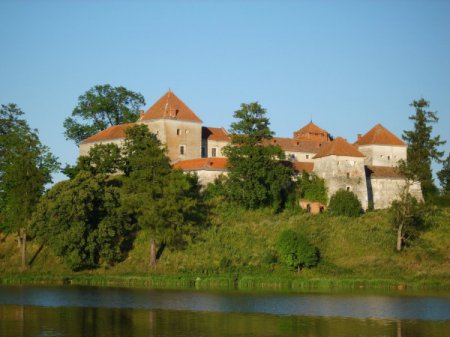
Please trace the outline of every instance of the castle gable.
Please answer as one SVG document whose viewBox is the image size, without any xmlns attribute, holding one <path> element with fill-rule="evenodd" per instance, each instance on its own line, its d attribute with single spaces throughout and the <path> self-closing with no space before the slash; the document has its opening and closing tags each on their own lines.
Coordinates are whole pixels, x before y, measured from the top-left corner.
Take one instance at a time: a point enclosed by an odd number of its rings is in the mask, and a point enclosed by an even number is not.
<svg viewBox="0 0 450 337">
<path fill-rule="evenodd" d="M 336 156 L 359 157 L 365 157 L 356 147 L 349 143 L 345 139 L 338 137 L 326 145 L 324 145 L 318 153 L 312 158 L 315 159 L 321 158 L 323 157 L 335 155 Z"/>
<path fill-rule="evenodd" d="M 332 139 L 331 138 L 328 132 L 325 130 L 319 127 L 311 121 L 311 122 L 307 124 L 307 125 L 295 132 L 294 133 L 294 139 L 297 140 L 313 140 L 323 142 L 328 142 Z"/>
<path fill-rule="evenodd" d="M 105 141 L 115 139 L 121 139 L 125 138 L 125 130 L 135 125 L 135 123 L 125 123 L 127 124 L 123 124 L 112 126 L 93 135 L 87 138 L 80 143 L 83 144 L 90 143 L 92 142 Z"/>
<path fill-rule="evenodd" d="M 228 142 L 230 141 L 230 137 L 224 128 L 203 127 L 202 128 L 202 139 L 205 140 L 212 140 L 219 141 Z"/>
<path fill-rule="evenodd" d="M 202 123 L 201 119 L 180 99 L 170 90 L 165 94 L 144 113 L 141 116 L 139 120 L 141 121 L 157 119 L 168 119 L 193 122 Z"/>
<path fill-rule="evenodd" d="M 377 124 L 363 136 L 358 138 L 358 139 L 354 144 L 360 146 L 365 145 L 383 145 L 406 146 L 406 144 L 396 136 L 380 124 Z"/>
</svg>

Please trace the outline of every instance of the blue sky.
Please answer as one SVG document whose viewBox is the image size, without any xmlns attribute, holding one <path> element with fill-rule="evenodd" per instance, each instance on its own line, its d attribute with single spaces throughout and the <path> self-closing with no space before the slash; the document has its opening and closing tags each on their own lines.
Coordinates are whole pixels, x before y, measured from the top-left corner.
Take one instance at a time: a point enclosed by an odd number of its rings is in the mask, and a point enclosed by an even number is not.
<svg viewBox="0 0 450 337">
<path fill-rule="evenodd" d="M 25 112 L 31 126 L 38 129 L 42 140 L 63 163 L 75 163 L 78 149 L 73 142 L 64 140 L 63 122 L 77 104 L 77 97 L 96 84 L 121 85 L 143 94 L 146 100 L 145 110 L 170 88 L 196 112 L 207 126 L 230 126 L 233 112 L 243 102 L 259 101 L 268 111 L 273 129 L 278 136 L 289 136 L 312 119 L 317 124 L 332 134 L 354 141 L 358 133 L 365 133 L 377 123 L 381 123 L 397 135 L 413 127 L 408 118 L 414 111 L 408 106 L 412 100 L 424 97 L 431 102 L 431 109 L 437 111 L 440 120 L 434 131 L 450 142 L 450 1 L 400 1 L 145 1 L 16 1 L 0 0 L 0 104 L 17 103 Z M 442 148 L 448 153 L 450 148 L 448 144 Z"/>
</svg>

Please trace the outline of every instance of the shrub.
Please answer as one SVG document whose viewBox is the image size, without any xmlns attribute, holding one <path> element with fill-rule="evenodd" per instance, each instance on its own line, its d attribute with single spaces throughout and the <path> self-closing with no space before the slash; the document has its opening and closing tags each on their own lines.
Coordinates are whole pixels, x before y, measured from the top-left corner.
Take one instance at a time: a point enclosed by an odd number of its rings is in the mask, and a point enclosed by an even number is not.
<svg viewBox="0 0 450 337">
<path fill-rule="evenodd" d="M 339 216 L 343 216 L 356 217 L 360 215 L 362 211 L 362 207 L 360 202 L 356 195 L 353 192 L 344 190 L 339 190 L 330 198 L 330 202 L 328 208 L 330 214 Z"/>
<path fill-rule="evenodd" d="M 286 230 L 280 233 L 277 243 L 277 249 L 280 256 L 281 260 L 285 262 L 287 266 L 297 269 L 298 272 L 303 268 L 310 268 L 317 265 L 319 261 L 319 253 L 317 248 L 310 244 L 304 236 L 291 230 Z"/>
</svg>

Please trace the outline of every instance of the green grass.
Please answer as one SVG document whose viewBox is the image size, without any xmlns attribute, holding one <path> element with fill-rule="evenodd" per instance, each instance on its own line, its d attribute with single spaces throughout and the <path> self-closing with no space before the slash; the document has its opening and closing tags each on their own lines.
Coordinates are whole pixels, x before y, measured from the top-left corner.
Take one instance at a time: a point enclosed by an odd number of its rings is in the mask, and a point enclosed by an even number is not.
<svg viewBox="0 0 450 337">
<path fill-rule="evenodd" d="M 148 269 L 149 233 L 142 231 L 138 233 L 133 248 L 123 262 L 111 267 L 103 266 L 97 269 L 75 273 L 70 271 L 60 258 L 56 257 L 48 247 L 43 248 L 34 260 L 28 271 L 21 273 L 19 251 L 12 235 L 0 244 L 0 283 L 35 283 L 137 286 L 159 288 L 190 288 L 239 289 L 246 290 L 257 289 L 302 291 L 306 289 L 325 288 L 378 288 L 382 289 L 413 288 L 450 288 L 450 209 L 442 208 L 435 220 L 434 225 L 427 229 L 400 254 L 395 251 L 395 232 L 389 224 L 386 211 L 369 212 L 358 218 L 334 217 L 324 214 L 316 216 L 290 211 L 275 215 L 269 210 L 249 211 L 224 209 L 213 216 L 213 224 L 185 248 L 166 248 L 156 268 L 152 270 Z M 279 233 L 287 228 L 301 232 L 320 250 L 321 260 L 318 267 L 304 270 L 299 273 L 289 270 L 280 262 L 276 261 L 275 243 Z M 28 248 L 29 260 L 40 247 L 31 241 Z"/>
</svg>

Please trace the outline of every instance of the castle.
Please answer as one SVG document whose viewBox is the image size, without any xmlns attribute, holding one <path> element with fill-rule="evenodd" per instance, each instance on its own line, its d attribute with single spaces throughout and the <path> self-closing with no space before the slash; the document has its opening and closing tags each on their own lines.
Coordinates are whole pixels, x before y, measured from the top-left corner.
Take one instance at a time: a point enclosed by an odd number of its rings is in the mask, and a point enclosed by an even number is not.
<svg viewBox="0 0 450 337">
<path fill-rule="evenodd" d="M 371 203 L 375 209 L 387 208 L 397 198 L 408 181 L 396 170 L 399 160 L 406 160 L 407 146 L 404 142 L 380 124 L 376 125 L 364 135 L 358 135 L 357 141 L 352 144 L 340 137 L 334 139 L 327 132 L 311 122 L 293 133 L 293 138 L 275 137 L 269 141 L 281 147 L 297 173 L 306 172 L 315 174 L 325 180 L 328 195 L 330 196 L 340 189 L 351 191 L 359 198 L 364 209 L 368 208 Z M 112 126 L 82 141 L 79 147 L 80 156 L 88 154 L 90 148 L 96 144 L 114 143 L 120 146 L 124 140 L 126 129 L 136 124 L 145 124 L 167 148 L 169 157 L 174 167 L 189 172 L 196 172 L 201 184 L 205 185 L 227 171 L 227 161 L 222 152 L 223 147 L 230 143 L 230 137 L 224 128 L 204 127 L 200 118 L 170 90 L 145 112 L 141 111 L 139 119 L 134 123 Z M 418 199 L 422 199 L 420 184 L 414 181 L 409 188 L 410 193 Z"/>
</svg>

